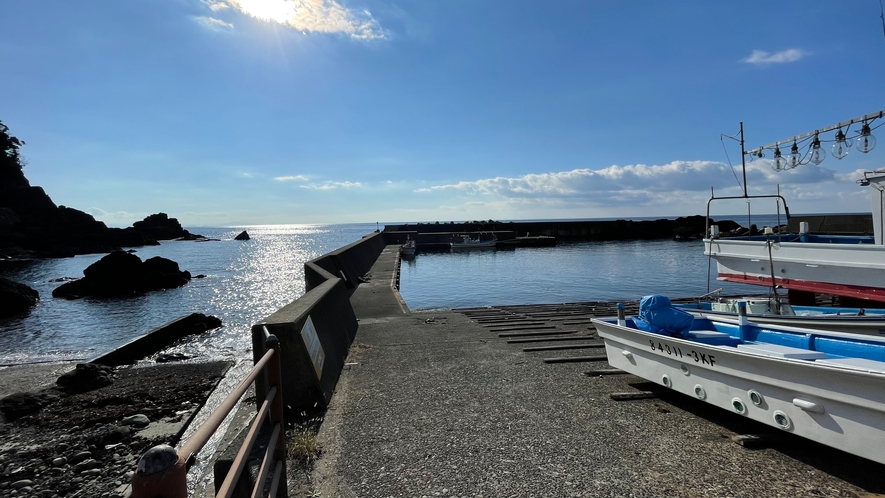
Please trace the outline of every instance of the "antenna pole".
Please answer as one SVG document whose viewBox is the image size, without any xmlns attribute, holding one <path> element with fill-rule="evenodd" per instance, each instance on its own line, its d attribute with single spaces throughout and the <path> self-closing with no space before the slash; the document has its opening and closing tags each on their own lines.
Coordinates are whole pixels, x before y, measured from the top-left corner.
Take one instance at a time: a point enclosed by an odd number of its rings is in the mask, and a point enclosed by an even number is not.
<svg viewBox="0 0 885 498">
<path fill-rule="evenodd" d="M 748 194 L 747 189 L 746 164 L 745 158 L 746 154 L 744 147 L 745 143 L 744 141 L 743 122 L 740 122 L 740 140 L 742 156 L 743 186 L 744 193 L 744 197 L 747 197 Z"/>
</svg>

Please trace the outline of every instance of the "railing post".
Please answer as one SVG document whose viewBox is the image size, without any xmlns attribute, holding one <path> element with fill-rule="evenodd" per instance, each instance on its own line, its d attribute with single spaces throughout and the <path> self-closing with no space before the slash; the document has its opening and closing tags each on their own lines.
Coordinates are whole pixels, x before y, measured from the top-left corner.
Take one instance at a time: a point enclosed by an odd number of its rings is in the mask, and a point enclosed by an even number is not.
<svg viewBox="0 0 885 498">
<path fill-rule="evenodd" d="M 132 491 L 131 498 L 187 498 L 187 472 L 185 459 L 179 456 L 173 447 L 166 445 L 160 445 L 152 448 L 145 453 L 139 461 L 136 473 L 134 474 L 131 483 Z"/>
<path fill-rule="evenodd" d="M 277 393 L 271 404 L 270 419 L 272 425 L 280 424 L 280 429 L 273 457 L 274 460 L 282 462 L 283 466 L 282 476 L 286 476 L 285 467 L 287 449 L 285 433 L 285 429 L 283 405 L 283 392 L 281 382 L 281 357 L 280 344 L 278 339 L 275 335 L 267 334 L 265 342 L 265 348 L 274 350 L 274 354 L 267 365 L 267 376 L 269 388 L 276 386 Z M 284 484 L 278 492 L 278 494 L 286 495 L 286 491 L 285 478 L 284 479 Z"/>
</svg>

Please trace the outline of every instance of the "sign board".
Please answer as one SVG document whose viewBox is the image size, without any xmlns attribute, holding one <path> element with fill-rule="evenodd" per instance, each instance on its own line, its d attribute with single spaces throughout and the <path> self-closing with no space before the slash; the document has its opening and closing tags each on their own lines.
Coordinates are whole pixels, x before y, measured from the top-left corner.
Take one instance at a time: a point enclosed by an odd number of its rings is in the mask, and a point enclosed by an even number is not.
<svg viewBox="0 0 885 498">
<path fill-rule="evenodd" d="M 321 379 L 325 357 L 323 349 L 310 316 L 309 315 L 301 331 L 301 336 L 315 370 L 318 381 Z"/>
</svg>

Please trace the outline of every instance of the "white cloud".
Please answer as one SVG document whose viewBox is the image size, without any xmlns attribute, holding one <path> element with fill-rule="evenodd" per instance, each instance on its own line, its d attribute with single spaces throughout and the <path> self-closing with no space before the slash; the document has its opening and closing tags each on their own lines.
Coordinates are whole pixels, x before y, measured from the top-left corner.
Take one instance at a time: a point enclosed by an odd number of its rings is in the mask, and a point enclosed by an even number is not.
<svg viewBox="0 0 885 498">
<path fill-rule="evenodd" d="M 675 161 L 664 165 L 616 165 L 597 170 L 586 169 L 525 175 L 517 177 L 499 177 L 420 188 L 413 192 L 425 194 L 435 192 L 459 193 L 470 198 L 480 197 L 486 203 L 502 202 L 513 206 L 538 205 L 562 210 L 592 207 L 623 207 L 651 209 L 655 207 L 682 203 L 701 206 L 709 196 L 711 187 L 715 188 L 718 195 L 738 195 L 742 191 L 735 177 L 741 178 L 739 168 L 733 172 L 725 163 L 710 161 Z M 747 164 L 747 180 L 752 190 L 774 191 L 776 185 L 784 183 L 795 185 L 818 185 L 839 181 L 834 172 L 811 164 L 784 172 L 774 172 L 770 160 L 760 160 Z"/>
<path fill-rule="evenodd" d="M 222 1 L 202 0 L 210 9 L 214 12 L 230 8 L 230 5 Z"/>
<path fill-rule="evenodd" d="M 194 18 L 200 23 L 203 24 L 206 28 L 218 31 L 223 30 L 228 30 L 233 28 L 233 25 L 218 19 L 211 17 L 203 16 Z"/>
<path fill-rule="evenodd" d="M 243 13 L 258 19 L 279 23 L 305 33 L 334 33 L 347 35 L 354 39 L 365 40 L 385 39 L 387 35 L 368 10 L 357 11 L 343 6 L 334 0 L 228 0 L 228 4 Z"/>
<path fill-rule="evenodd" d="M 790 63 L 797 61 L 806 56 L 810 55 L 810 52 L 805 51 L 798 49 L 788 49 L 779 52 L 771 53 L 760 50 L 753 50 L 751 55 L 741 60 L 741 62 L 752 64 L 760 66 L 774 64 Z"/>
<path fill-rule="evenodd" d="M 309 177 L 302 175 L 294 175 L 290 176 L 285 176 L 275 177 L 274 180 L 277 181 L 283 182 L 292 181 L 307 181 Z"/>
<path fill-rule="evenodd" d="M 363 186 L 360 182 L 355 182 L 345 181 L 343 182 L 326 182 L 321 184 L 317 184 L 301 185 L 302 188 L 310 189 L 315 190 L 331 190 L 341 188 L 358 188 Z"/>
</svg>

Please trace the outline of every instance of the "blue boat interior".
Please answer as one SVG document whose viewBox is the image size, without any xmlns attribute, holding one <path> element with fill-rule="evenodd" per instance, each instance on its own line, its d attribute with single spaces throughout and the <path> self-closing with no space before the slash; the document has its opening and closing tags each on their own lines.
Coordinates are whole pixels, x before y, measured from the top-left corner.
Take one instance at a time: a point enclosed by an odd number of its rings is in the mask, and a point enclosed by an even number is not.
<svg viewBox="0 0 885 498">
<path fill-rule="evenodd" d="M 860 335 L 839 335 L 809 330 L 797 331 L 784 330 L 751 323 L 742 326 L 737 323 L 722 322 L 700 317 L 695 317 L 693 324 L 684 336 L 677 333 L 676 337 L 699 343 L 714 346 L 736 347 L 740 345 L 770 345 L 783 346 L 822 353 L 828 359 L 855 358 L 885 362 L 885 342 L 872 337 L 868 338 Z M 642 330 L 637 326 L 632 317 L 626 317 L 626 326 L 631 329 Z M 618 323 L 616 318 L 604 319 L 611 323 Z M 657 333 L 668 338 L 666 333 Z"/>
<path fill-rule="evenodd" d="M 730 241 L 736 240 L 741 241 L 763 241 L 770 240 L 774 242 L 798 242 L 817 243 L 840 244 L 875 244 L 874 236 L 829 235 L 807 234 L 794 234 L 769 235 L 740 236 L 727 238 Z"/>
</svg>

